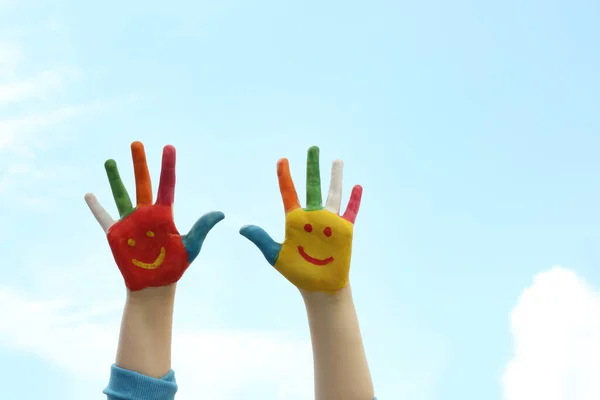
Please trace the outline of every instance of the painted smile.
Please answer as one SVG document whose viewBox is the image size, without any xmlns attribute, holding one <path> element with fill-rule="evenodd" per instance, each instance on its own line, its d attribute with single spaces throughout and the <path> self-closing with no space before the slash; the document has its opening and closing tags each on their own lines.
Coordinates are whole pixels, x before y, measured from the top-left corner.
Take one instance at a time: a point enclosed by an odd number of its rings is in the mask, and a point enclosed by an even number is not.
<svg viewBox="0 0 600 400">
<path fill-rule="evenodd" d="M 302 246 L 298 246 L 298 251 L 301 256 L 308 262 L 315 265 L 319 266 L 323 266 L 328 264 L 334 261 L 334 257 L 332 256 L 325 259 L 317 259 L 312 257 L 305 252 L 303 247 Z"/>
<path fill-rule="evenodd" d="M 164 247 L 162 247 L 159 255 L 153 263 L 146 263 L 136 260 L 137 259 L 132 259 L 132 263 L 136 266 L 145 269 L 156 269 L 161 266 L 161 265 L 164 261 L 166 255 L 166 251 Z"/>
</svg>

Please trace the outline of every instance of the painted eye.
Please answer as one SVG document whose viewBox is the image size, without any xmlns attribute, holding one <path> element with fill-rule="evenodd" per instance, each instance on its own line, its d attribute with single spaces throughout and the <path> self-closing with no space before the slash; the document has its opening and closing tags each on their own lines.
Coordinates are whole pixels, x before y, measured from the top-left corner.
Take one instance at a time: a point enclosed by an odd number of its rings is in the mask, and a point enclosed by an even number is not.
<svg viewBox="0 0 600 400">
<path fill-rule="evenodd" d="M 128 245 L 132 247 L 134 247 L 136 243 L 134 239 L 133 238 L 129 238 L 127 242 Z"/>
<path fill-rule="evenodd" d="M 311 224 L 305 224 L 304 227 L 304 231 L 311 233 L 313 228 Z"/>
<path fill-rule="evenodd" d="M 332 234 L 332 229 L 330 227 L 326 227 L 323 232 L 325 236 L 330 237 Z"/>
<path fill-rule="evenodd" d="M 154 232 L 150 231 L 149 231 L 145 234 L 149 237 L 153 237 L 155 236 Z"/>
</svg>

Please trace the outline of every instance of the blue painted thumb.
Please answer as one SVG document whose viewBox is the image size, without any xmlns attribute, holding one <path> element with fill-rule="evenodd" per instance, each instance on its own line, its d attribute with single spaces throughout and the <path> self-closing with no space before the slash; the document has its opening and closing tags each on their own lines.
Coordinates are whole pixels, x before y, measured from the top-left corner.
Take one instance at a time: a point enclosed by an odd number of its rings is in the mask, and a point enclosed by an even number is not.
<svg viewBox="0 0 600 400">
<path fill-rule="evenodd" d="M 254 243 L 263 254 L 267 261 L 274 267 L 282 247 L 282 245 L 273 240 L 268 233 L 258 226 L 252 225 L 246 225 L 240 229 L 240 234 Z"/>
<path fill-rule="evenodd" d="M 183 243 L 188 255 L 188 260 L 191 264 L 199 254 L 204 241 L 210 230 L 219 222 L 225 218 L 225 216 L 222 212 L 214 211 L 215 212 L 210 212 L 202 216 L 193 226 L 188 234 L 183 236 L 182 239 Z"/>
</svg>

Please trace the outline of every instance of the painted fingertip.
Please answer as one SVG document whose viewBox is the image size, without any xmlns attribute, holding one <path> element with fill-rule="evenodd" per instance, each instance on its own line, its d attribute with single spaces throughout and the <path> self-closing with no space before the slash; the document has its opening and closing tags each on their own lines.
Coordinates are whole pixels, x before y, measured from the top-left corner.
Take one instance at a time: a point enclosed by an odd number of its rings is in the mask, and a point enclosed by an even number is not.
<svg viewBox="0 0 600 400">
<path fill-rule="evenodd" d="M 225 215 L 223 212 L 217 211 L 212 211 L 214 212 L 210 212 L 206 215 L 208 216 L 214 221 L 214 225 L 215 224 L 225 219 Z"/>
<path fill-rule="evenodd" d="M 261 234 L 262 231 L 263 233 L 263 229 L 255 225 L 245 225 L 240 229 L 239 233 L 243 236 L 252 241 L 256 236 Z"/>
<path fill-rule="evenodd" d="M 246 236 L 247 231 L 253 226 L 251 225 L 245 225 L 240 228 L 239 233 L 244 236 Z"/>
<path fill-rule="evenodd" d="M 105 161 L 104 165 L 106 170 L 108 170 L 115 169 L 117 166 L 117 164 L 115 160 L 113 159 L 109 159 Z"/>
<path fill-rule="evenodd" d="M 169 144 L 167 145 L 165 145 L 163 149 L 163 153 L 167 153 L 171 154 L 176 152 L 176 149 L 173 145 Z"/>
<path fill-rule="evenodd" d="M 343 160 L 339 159 L 337 159 L 332 162 L 331 171 L 331 177 L 332 178 L 330 179 L 340 181 L 336 183 L 341 183 L 342 178 L 343 174 L 344 164 Z"/>
<path fill-rule="evenodd" d="M 283 172 L 285 169 L 289 169 L 289 160 L 286 158 L 282 158 L 277 161 L 277 172 L 279 177 Z"/>
<path fill-rule="evenodd" d="M 245 225 L 240 230 L 240 234 L 245 237 L 255 245 L 261 252 L 270 265 L 274 266 L 282 247 L 280 243 L 275 242 L 265 230 L 255 225 Z"/>
<path fill-rule="evenodd" d="M 363 194 L 363 188 L 362 186 L 357 184 L 353 186 L 350 197 L 350 201 L 354 202 L 358 202 L 360 204 Z"/>
<path fill-rule="evenodd" d="M 142 142 L 140 141 L 135 141 L 131 143 L 131 149 L 134 150 L 143 150 L 144 148 L 144 146 Z"/>
<path fill-rule="evenodd" d="M 162 157 L 163 167 L 168 166 L 174 166 L 176 162 L 176 150 L 174 146 L 170 145 L 166 145 L 163 149 Z"/>
<path fill-rule="evenodd" d="M 320 150 L 318 146 L 311 146 L 308 150 L 307 155 L 308 161 L 311 162 L 318 162 L 318 161 L 320 157 Z"/>
</svg>

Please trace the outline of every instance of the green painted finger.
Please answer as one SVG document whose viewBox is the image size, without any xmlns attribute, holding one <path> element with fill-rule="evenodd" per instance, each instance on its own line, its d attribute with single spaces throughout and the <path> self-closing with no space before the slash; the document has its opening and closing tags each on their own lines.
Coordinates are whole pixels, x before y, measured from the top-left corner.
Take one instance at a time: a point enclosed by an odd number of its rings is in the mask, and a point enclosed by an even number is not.
<svg viewBox="0 0 600 400">
<path fill-rule="evenodd" d="M 131 213 L 134 209 L 131 200 L 125 187 L 121 179 L 115 160 L 110 159 L 105 162 L 105 168 L 114 198 L 121 218 Z"/>
<path fill-rule="evenodd" d="M 306 191 L 307 199 L 306 210 L 317 210 L 322 209 L 322 200 L 320 176 L 319 157 L 319 149 L 317 146 L 313 146 L 308 150 L 307 163 L 307 168 Z"/>
</svg>

